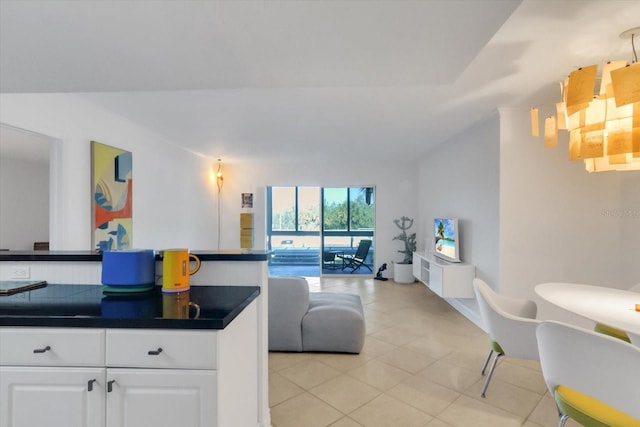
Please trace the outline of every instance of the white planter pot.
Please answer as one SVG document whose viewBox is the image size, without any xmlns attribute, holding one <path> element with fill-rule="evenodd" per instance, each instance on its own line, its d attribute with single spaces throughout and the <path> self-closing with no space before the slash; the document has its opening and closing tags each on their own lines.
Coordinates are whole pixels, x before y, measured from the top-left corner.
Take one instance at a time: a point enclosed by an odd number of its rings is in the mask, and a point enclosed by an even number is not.
<svg viewBox="0 0 640 427">
<path fill-rule="evenodd" d="M 416 280 L 413 275 L 413 264 L 408 264 L 394 263 L 394 281 L 398 283 L 412 283 Z"/>
</svg>

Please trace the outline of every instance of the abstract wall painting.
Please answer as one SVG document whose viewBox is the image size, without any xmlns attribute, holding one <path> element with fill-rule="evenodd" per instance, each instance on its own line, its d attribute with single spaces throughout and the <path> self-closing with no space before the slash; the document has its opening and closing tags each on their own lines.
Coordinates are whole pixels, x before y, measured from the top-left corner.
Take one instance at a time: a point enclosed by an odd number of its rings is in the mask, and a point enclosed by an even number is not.
<svg viewBox="0 0 640 427">
<path fill-rule="evenodd" d="M 132 248 L 132 153 L 124 150 L 106 145 L 92 140 L 91 144 L 92 186 L 92 248 L 98 251 L 116 250 Z"/>
</svg>

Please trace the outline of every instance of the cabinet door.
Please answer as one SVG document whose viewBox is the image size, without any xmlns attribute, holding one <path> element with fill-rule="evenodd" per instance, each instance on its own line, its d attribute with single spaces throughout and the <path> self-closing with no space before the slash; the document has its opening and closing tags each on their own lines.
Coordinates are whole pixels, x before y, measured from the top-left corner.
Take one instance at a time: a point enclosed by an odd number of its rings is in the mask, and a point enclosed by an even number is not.
<svg viewBox="0 0 640 427">
<path fill-rule="evenodd" d="M 105 370 L 100 368 L 1 367 L 0 372 L 0 427 L 32 427 L 37 426 L 60 427 L 105 427 L 105 385 L 104 380 Z"/>
<path fill-rule="evenodd" d="M 443 298 L 444 280 L 444 270 L 441 266 L 434 262 L 431 262 L 429 274 L 430 276 L 428 284 L 429 288 L 435 293 Z"/>
<path fill-rule="evenodd" d="M 413 275 L 416 279 L 421 280 L 422 258 L 419 256 L 414 252 L 412 256 L 412 265 Z"/>
<path fill-rule="evenodd" d="M 135 427 L 142 426 L 165 427 L 214 427 L 218 424 L 216 418 L 217 386 L 216 372 L 212 370 L 176 370 L 138 369 L 107 369 L 107 427 Z"/>
</svg>

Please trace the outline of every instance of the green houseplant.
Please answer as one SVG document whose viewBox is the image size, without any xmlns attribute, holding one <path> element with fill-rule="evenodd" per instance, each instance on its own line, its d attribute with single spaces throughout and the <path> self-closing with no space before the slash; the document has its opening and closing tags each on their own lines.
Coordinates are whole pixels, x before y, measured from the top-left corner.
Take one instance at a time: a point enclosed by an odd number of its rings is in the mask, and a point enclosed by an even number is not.
<svg viewBox="0 0 640 427">
<path fill-rule="evenodd" d="M 412 264 L 413 254 L 416 249 L 416 233 L 412 233 L 408 234 L 407 232 L 412 226 L 414 220 L 403 215 L 400 219 L 396 219 L 392 222 L 402 231 L 392 239 L 404 242 L 404 249 L 398 250 L 404 257 L 402 261 L 394 263 L 394 281 L 401 283 L 410 283 L 414 281 Z"/>
</svg>

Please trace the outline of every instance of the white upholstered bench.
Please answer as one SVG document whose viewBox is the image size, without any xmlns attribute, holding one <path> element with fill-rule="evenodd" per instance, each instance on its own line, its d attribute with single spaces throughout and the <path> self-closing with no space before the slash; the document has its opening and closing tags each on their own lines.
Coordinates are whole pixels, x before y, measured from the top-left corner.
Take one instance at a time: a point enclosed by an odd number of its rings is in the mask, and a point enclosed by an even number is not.
<svg viewBox="0 0 640 427">
<path fill-rule="evenodd" d="M 359 295 L 343 293 L 316 292 L 310 293 L 307 281 L 301 277 L 269 277 L 269 302 L 268 306 L 269 336 L 269 351 L 275 351 L 360 353 L 365 340 L 365 324 L 363 306 Z"/>
</svg>

